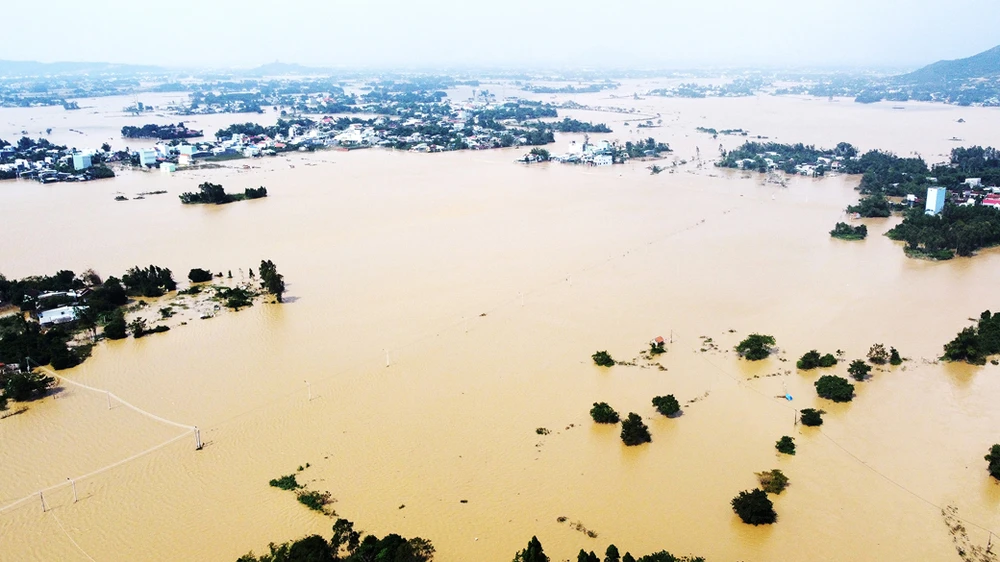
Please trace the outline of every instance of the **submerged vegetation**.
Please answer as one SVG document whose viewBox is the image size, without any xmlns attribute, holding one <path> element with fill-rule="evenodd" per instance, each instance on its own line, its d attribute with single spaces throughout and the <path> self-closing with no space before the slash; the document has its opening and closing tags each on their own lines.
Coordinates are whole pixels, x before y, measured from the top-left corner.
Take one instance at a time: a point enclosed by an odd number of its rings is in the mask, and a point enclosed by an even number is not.
<svg viewBox="0 0 1000 562">
<path fill-rule="evenodd" d="M 835 402 L 849 402 L 853 399 L 854 391 L 854 385 L 848 382 L 845 378 L 833 375 L 824 375 L 817 380 L 814 384 L 818 395 L 823 398 L 831 400 Z"/>
<path fill-rule="evenodd" d="M 766 358 L 771 354 L 776 341 L 773 336 L 753 333 L 739 343 L 735 348 L 739 355 L 745 359 L 752 361 L 762 360 Z"/>
<path fill-rule="evenodd" d="M 598 351 L 592 355 L 592 359 L 596 365 L 606 367 L 610 367 L 615 365 L 615 360 L 609 355 L 607 351 Z"/>
<path fill-rule="evenodd" d="M 619 414 L 608 404 L 604 401 L 599 403 L 594 403 L 590 413 L 591 417 L 596 423 L 607 424 L 617 424 L 620 420 Z"/>
<path fill-rule="evenodd" d="M 627 418 L 622 422 L 621 439 L 628 446 L 634 446 L 646 443 L 651 442 L 651 437 L 649 433 L 648 428 L 639 415 L 635 413 L 629 413 Z"/>
<path fill-rule="evenodd" d="M 743 491 L 731 501 L 732 509 L 744 523 L 754 525 L 763 525 L 776 523 L 777 515 L 773 508 L 773 504 L 764 490 L 758 488 L 751 491 Z"/>
<path fill-rule="evenodd" d="M 267 197 L 267 189 L 262 186 L 258 188 L 246 188 L 242 194 L 233 194 L 225 192 L 222 184 L 215 184 L 208 182 L 204 182 L 198 186 L 199 192 L 185 192 L 178 196 L 183 204 L 224 204 L 236 201 L 249 200 Z"/>
<path fill-rule="evenodd" d="M 794 438 L 787 436 L 783 436 L 776 442 L 775 447 L 781 454 L 795 455 L 796 447 L 794 442 Z"/>
<path fill-rule="evenodd" d="M 944 346 L 944 354 L 943 359 L 950 361 L 964 361 L 968 363 L 980 365 L 985 364 L 988 356 L 1000 353 L 1000 314 L 994 315 L 987 309 L 981 314 L 976 326 L 972 326 L 962 329 L 955 338 Z"/>
<path fill-rule="evenodd" d="M 681 410 L 680 404 L 673 395 L 669 395 L 665 396 L 657 396 L 652 399 L 652 403 L 659 413 L 668 417 L 676 416 Z"/>
<path fill-rule="evenodd" d="M 812 427 L 819 426 L 823 424 L 822 416 L 825 412 L 824 411 L 811 408 L 805 408 L 800 411 L 800 420 L 803 425 Z"/>
<path fill-rule="evenodd" d="M 824 368 L 831 367 L 837 364 L 837 360 L 834 355 L 828 353 L 821 356 L 817 350 L 810 350 L 799 359 L 796 364 L 797 368 L 801 370 L 811 370 L 817 368 Z"/>
<path fill-rule="evenodd" d="M 1000 480 L 1000 444 L 994 444 L 991 448 L 989 453 L 984 458 L 988 463 L 988 471 L 993 478 Z"/>
<path fill-rule="evenodd" d="M 418 537 L 407 539 L 397 534 L 389 534 L 383 537 L 368 534 L 362 538 L 363 531 L 355 530 L 353 522 L 340 518 L 333 525 L 331 539 L 327 540 L 318 535 L 312 535 L 278 545 L 271 543 L 268 547 L 268 552 L 257 556 L 251 552 L 239 558 L 236 562 L 430 562 L 433 558 L 435 550 L 431 542 Z"/>
<path fill-rule="evenodd" d="M 831 237 L 849 241 L 864 240 L 867 236 L 867 226 L 865 225 L 852 226 L 846 223 L 838 222 L 830 233 Z"/>
<path fill-rule="evenodd" d="M 755 473 L 762 488 L 766 493 L 773 494 L 779 494 L 785 490 L 789 482 L 788 477 L 784 475 L 782 471 L 778 469 L 774 469 L 770 471 Z"/>
</svg>

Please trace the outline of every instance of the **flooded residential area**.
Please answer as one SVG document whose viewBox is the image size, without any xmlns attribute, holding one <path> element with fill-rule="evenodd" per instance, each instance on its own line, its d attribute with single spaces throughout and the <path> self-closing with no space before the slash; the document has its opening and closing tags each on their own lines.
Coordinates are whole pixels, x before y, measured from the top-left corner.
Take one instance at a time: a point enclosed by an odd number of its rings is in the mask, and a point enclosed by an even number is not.
<svg viewBox="0 0 1000 562">
<path fill-rule="evenodd" d="M 439 562 L 509 560 L 536 536 L 550 560 L 572 560 L 582 551 L 658 552 L 713 561 L 846 560 L 995 560 L 1000 528 L 1000 487 L 983 458 L 1000 439 L 1000 365 L 943 359 L 943 346 L 999 304 L 1000 251 L 990 244 L 943 260 L 917 256 L 925 248 L 884 235 L 905 220 L 907 197 L 886 192 L 895 207 L 891 216 L 866 218 L 845 210 L 869 195 L 858 191 L 865 175 L 834 168 L 823 175 L 716 165 L 749 142 L 857 148 L 948 165 L 956 148 L 1000 145 L 1000 108 L 910 99 L 858 103 L 853 96 L 777 95 L 774 87 L 739 96 L 657 95 L 685 84 L 738 84 L 735 75 L 617 77 L 594 91 L 573 91 L 592 80 L 541 74 L 534 81 L 486 73 L 444 88 L 455 132 L 503 105 L 554 108 L 558 116 L 506 123 L 517 139 L 509 146 L 474 128 L 482 149 L 435 149 L 435 141 L 392 138 L 393 115 L 368 108 L 309 113 L 270 103 L 259 111 L 179 115 L 189 91 L 65 98 L 81 109 L 42 104 L 0 107 L 0 140 L 43 139 L 64 147 L 57 160 L 88 149 L 100 155 L 115 177 L 47 183 L 25 175 L 0 182 L 0 271 L 7 280 L 91 270 L 103 279 L 154 264 L 171 270 L 178 285 L 159 296 L 129 295 L 124 320 L 156 318 L 171 331 L 146 337 L 104 338 L 106 318 L 68 344 L 96 342 L 77 366 L 22 365 L 55 378 L 43 394 L 0 411 L 0 560 L 231 560 L 313 534 L 328 538 L 337 519 L 349 519 L 362 534 L 422 537 Z M 165 143 L 163 139 L 122 138 L 122 128 L 182 123 L 212 139 L 217 131 L 248 122 L 275 128 L 292 119 L 310 119 L 319 141 L 291 151 L 293 132 L 244 134 L 239 155 L 225 159 L 225 138 Z M 760 487 L 756 473 L 777 469 L 788 478 L 787 490 L 768 495 L 778 518 L 773 524 L 746 524 L 731 502 L 738 493 Z M 652 441 L 629 447 L 618 424 L 595 423 L 590 409 L 601 402 L 642 418 Z M 266 196 L 224 204 L 182 204 L 179 195 L 220 184 L 227 194 L 266 186 Z M 855 393 L 845 402 L 819 397 L 815 382 L 828 374 L 851 380 Z M 326 499 L 317 511 L 270 481 L 284 475 Z M 753 333 L 773 336 L 764 359 L 751 361 L 735 349 Z M 394 142 L 349 144 L 326 116 L 359 119 L 346 130 Z M 374 75 L 340 79 L 346 97 L 390 82 Z M 796 363 L 811 349 L 837 357 L 833 367 L 800 370 Z M 564 119 L 605 126 L 612 132 L 566 132 L 544 126 Z M 867 227 L 863 241 L 837 240 L 829 230 L 838 222 Z M 214 298 L 232 288 L 247 287 L 253 302 L 232 307 Z M 866 360 L 874 343 L 899 351 L 900 364 Z M 277 265 L 284 290 L 269 294 L 261 262 Z M 186 274 L 197 267 L 217 275 L 198 293 Z M 680 412 L 663 416 L 650 399 L 675 396 Z M 187 142 L 206 159 L 175 166 Z M 822 426 L 804 425 L 802 409 L 823 410 Z M 649 137 L 670 148 L 628 155 Z M 1 318 L 39 318 L 9 302 Z M 851 379 L 852 360 L 870 364 L 868 376 Z M 775 450 L 782 436 L 794 438 L 794 455 Z M 159 151 L 154 165 L 134 161 L 144 150 Z M 552 142 L 532 142 L 533 130 L 552 133 Z M 244 153 L 252 138 L 271 153 Z M 599 350 L 614 358 L 613 366 L 596 365 Z M 152 111 L 127 110 L 139 99 Z"/>
</svg>

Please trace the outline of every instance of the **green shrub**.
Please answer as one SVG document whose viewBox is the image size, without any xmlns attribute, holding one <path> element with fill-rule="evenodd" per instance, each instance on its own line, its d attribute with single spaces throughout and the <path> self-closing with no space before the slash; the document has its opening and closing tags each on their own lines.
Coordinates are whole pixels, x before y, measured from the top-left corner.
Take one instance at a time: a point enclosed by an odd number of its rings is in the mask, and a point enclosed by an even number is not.
<svg viewBox="0 0 1000 562">
<path fill-rule="evenodd" d="M 300 490 L 296 495 L 298 501 L 310 509 L 316 511 L 326 513 L 328 504 L 332 503 L 332 499 L 330 493 L 326 492 Z"/>
<path fill-rule="evenodd" d="M 796 365 L 799 370 L 810 370 L 819 366 L 819 362 L 821 357 L 818 351 L 814 349 L 807 352 L 797 361 Z"/>
<path fill-rule="evenodd" d="M 763 360 L 769 356 L 776 341 L 774 337 L 769 335 L 763 335 L 754 333 L 750 335 L 738 344 L 734 349 L 744 358 L 751 361 Z"/>
<path fill-rule="evenodd" d="M 104 326 L 104 333 L 105 337 L 111 340 L 117 340 L 127 338 L 127 325 L 124 318 L 124 314 L 120 311 L 116 311 L 110 321 Z"/>
<path fill-rule="evenodd" d="M 289 474 L 276 479 L 270 480 L 269 485 L 283 490 L 294 490 L 302 487 L 297 482 L 295 474 Z"/>
<path fill-rule="evenodd" d="M 592 355 L 593 362 L 599 366 L 607 367 L 614 366 L 615 362 L 611 356 L 609 355 L 607 351 L 598 351 Z"/>
<path fill-rule="evenodd" d="M 874 364 L 883 365 L 889 361 L 890 355 L 881 343 L 877 343 L 872 345 L 867 355 L 869 361 Z"/>
<path fill-rule="evenodd" d="M 988 470 L 991 476 L 996 479 L 1000 479 L 1000 444 L 994 444 L 991 448 L 990 453 L 984 457 L 988 462 Z"/>
<path fill-rule="evenodd" d="M 902 359 L 900 356 L 898 351 L 893 346 L 890 353 L 890 359 L 889 361 L 891 365 L 896 366 L 900 365 L 902 363 Z"/>
<path fill-rule="evenodd" d="M 657 355 L 665 353 L 665 342 L 660 341 L 658 342 L 650 342 L 650 351 L 651 355 Z"/>
<path fill-rule="evenodd" d="M 854 385 L 850 383 L 845 379 L 841 377 L 830 375 L 825 375 L 814 383 L 819 396 L 836 402 L 848 402 L 853 399 Z"/>
<path fill-rule="evenodd" d="M 756 474 L 763 490 L 767 493 L 776 494 L 780 494 L 787 487 L 789 480 L 779 469 L 774 469 L 770 471 L 760 472 Z"/>
<path fill-rule="evenodd" d="M 756 489 L 751 491 L 743 491 L 731 501 L 732 508 L 744 523 L 753 525 L 772 524 L 776 521 L 777 515 L 773 508 L 773 504 L 767 496 L 766 492 L 760 489 Z"/>
<path fill-rule="evenodd" d="M 807 408 L 800 411 L 800 419 L 803 425 L 808 426 L 819 426 L 823 424 L 822 414 L 824 414 L 824 411 L 810 408 Z"/>
<path fill-rule="evenodd" d="M 627 419 L 622 422 L 621 440 L 628 446 L 634 446 L 646 443 L 651 442 L 651 437 L 649 433 L 648 428 L 643 422 L 640 416 L 635 413 L 629 413 Z"/>
<path fill-rule="evenodd" d="M 665 416 L 673 416 L 679 413 L 681 409 L 680 404 L 673 395 L 669 395 L 665 396 L 658 396 L 653 398 L 652 403 L 656 408 L 658 412 Z"/>
<path fill-rule="evenodd" d="M 795 454 L 796 447 L 794 443 L 794 438 L 787 436 L 782 436 L 776 443 L 775 448 L 781 453 L 791 455 Z"/>
<path fill-rule="evenodd" d="M 863 360 L 853 360 L 848 369 L 848 373 L 857 381 L 863 381 L 868 376 L 872 369 L 870 365 L 866 364 Z"/>
<path fill-rule="evenodd" d="M 55 384 L 55 380 L 51 377 L 39 373 L 29 372 L 21 372 L 10 375 L 7 379 L 4 385 L 4 393 L 5 397 L 18 402 L 28 401 L 45 395 L 49 389 Z"/>
<path fill-rule="evenodd" d="M 608 404 L 604 401 L 599 403 L 594 403 L 590 413 L 595 422 L 605 424 L 617 424 L 620 420 L 619 414 Z"/>
<path fill-rule="evenodd" d="M 195 268 L 190 270 L 188 277 L 189 280 L 194 283 L 198 283 L 210 281 L 212 280 L 212 273 L 206 269 Z"/>
<path fill-rule="evenodd" d="M 823 368 L 827 368 L 836 365 L 838 361 L 833 354 L 828 353 L 819 358 L 819 367 Z"/>
</svg>

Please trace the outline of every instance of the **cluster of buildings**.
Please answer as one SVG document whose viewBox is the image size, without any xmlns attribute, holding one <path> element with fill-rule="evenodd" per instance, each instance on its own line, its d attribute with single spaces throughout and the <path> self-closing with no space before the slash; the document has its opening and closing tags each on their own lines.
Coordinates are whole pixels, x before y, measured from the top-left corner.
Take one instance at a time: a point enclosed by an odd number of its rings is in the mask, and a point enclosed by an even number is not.
<svg viewBox="0 0 1000 562">
<path fill-rule="evenodd" d="M 955 190 L 950 197 L 951 202 L 964 206 L 972 206 L 978 203 L 982 205 L 1000 210 L 1000 187 L 984 187 L 981 178 L 967 178 L 961 186 L 962 191 Z M 925 214 L 932 215 L 937 215 L 943 210 L 945 203 L 949 199 L 948 190 L 943 187 L 930 187 L 927 191 L 927 195 L 925 207 Z M 909 195 L 906 200 L 912 205 L 916 200 L 915 196 Z M 935 177 L 927 179 L 936 181 Z"/>
<path fill-rule="evenodd" d="M 596 143 L 590 143 L 588 137 L 581 143 L 577 143 L 575 139 L 571 141 L 566 153 L 553 157 L 552 159 L 559 162 L 570 163 L 578 163 L 589 164 L 595 166 L 609 166 L 613 164 L 614 160 L 614 147 L 609 141 L 603 140 Z"/>
<path fill-rule="evenodd" d="M 98 154 L 94 152 L 69 151 L 64 148 L 42 148 L 34 147 L 28 150 L 20 150 L 12 146 L 0 148 L 0 179 L 33 179 L 43 183 L 88 181 L 94 179 L 113 176 L 109 169 L 103 166 L 95 166 Z"/>
</svg>

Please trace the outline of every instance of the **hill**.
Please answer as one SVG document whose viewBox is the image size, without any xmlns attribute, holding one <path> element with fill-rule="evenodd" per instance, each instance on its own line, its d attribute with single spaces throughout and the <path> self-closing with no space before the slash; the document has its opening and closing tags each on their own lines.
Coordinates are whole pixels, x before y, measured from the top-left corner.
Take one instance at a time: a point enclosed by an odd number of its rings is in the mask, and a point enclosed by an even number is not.
<svg viewBox="0 0 1000 562">
<path fill-rule="evenodd" d="M 297 64 L 289 63 L 284 63 L 276 61 L 275 62 L 262 65 L 252 69 L 247 70 L 241 73 L 250 76 L 282 76 L 295 75 L 299 76 L 308 75 L 330 75 L 330 69 L 317 67 L 309 67 Z"/>
<path fill-rule="evenodd" d="M 902 75 L 896 78 L 897 83 L 914 84 L 943 84 L 955 81 L 964 81 L 976 78 L 1000 76 L 1000 46 L 998 46 L 973 56 L 961 59 L 936 62 L 908 74 Z"/>
<path fill-rule="evenodd" d="M 164 68 L 155 66 L 119 64 L 102 62 L 59 62 L 45 63 L 34 61 L 18 61 L 0 60 L 0 77 L 26 77 L 83 74 L 116 74 L 120 75 L 131 74 L 160 73 L 165 72 Z"/>
</svg>

